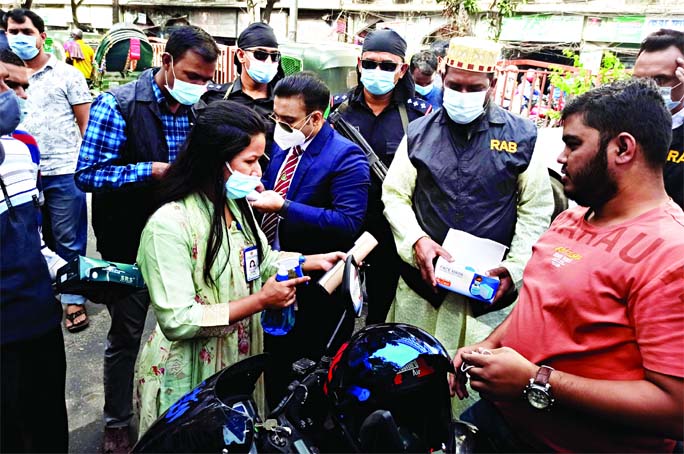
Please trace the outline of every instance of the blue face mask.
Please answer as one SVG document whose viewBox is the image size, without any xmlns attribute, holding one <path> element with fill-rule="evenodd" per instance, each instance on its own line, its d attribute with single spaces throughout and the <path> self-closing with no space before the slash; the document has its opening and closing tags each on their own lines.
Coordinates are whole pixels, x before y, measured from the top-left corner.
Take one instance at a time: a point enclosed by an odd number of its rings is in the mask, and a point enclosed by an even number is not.
<svg viewBox="0 0 684 454">
<path fill-rule="evenodd" d="M 232 170 L 230 166 L 226 162 L 226 166 L 231 173 L 231 176 L 226 180 L 225 184 L 226 194 L 229 199 L 239 199 L 244 198 L 249 194 L 254 191 L 261 182 L 259 177 L 248 175 Z"/>
<path fill-rule="evenodd" d="M 384 71 L 378 68 L 370 70 L 366 69 L 362 69 L 361 78 L 361 82 L 366 89 L 372 94 L 378 96 L 386 94 L 395 88 L 394 76 L 395 78 L 395 72 L 388 71 Z"/>
<path fill-rule="evenodd" d="M 247 70 L 248 75 L 256 82 L 262 84 L 267 84 L 271 82 L 276 75 L 278 70 L 278 63 L 270 63 L 265 61 L 261 61 L 254 59 L 250 59 L 250 66 Z"/>
<path fill-rule="evenodd" d="M 31 60 L 37 56 L 39 52 L 37 45 L 37 37 L 21 34 L 22 33 L 14 35 L 11 34 L 7 35 L 8 42 L 12 51 L 24 61 Z"/>
<path fill-rule="evenodd" d="M 18 102 L 18 98 L 12 89 L 0 94 L 0 111 L 3 115 L 0 115 L 0 135 L 4 135 L 12 133 L 16 129 L 20 122 L 21 110 Z"/>
<path fill-rule="evenodd" d="M 423 96 L 427 96 L 433 89 L 434 86 L 433 83 L 429 83 L 431 84 L 425 86 L 415 85 L 415 92 Z"/>
<path fill-rule="evenodd" d="M 199 85 L 186 82 L 180 80 L 176 77 L 172 58 L 171 67 L 174 78 L 174 87 L 170 88 L 168 84 L 168 77 L 166 72 L 165 75 L 166 81 L 165 88 L 168 90 L 169 94 L 181 104 L 191 106 L 198 102 L 207 89 L 207 85 Z"/>
</svg>

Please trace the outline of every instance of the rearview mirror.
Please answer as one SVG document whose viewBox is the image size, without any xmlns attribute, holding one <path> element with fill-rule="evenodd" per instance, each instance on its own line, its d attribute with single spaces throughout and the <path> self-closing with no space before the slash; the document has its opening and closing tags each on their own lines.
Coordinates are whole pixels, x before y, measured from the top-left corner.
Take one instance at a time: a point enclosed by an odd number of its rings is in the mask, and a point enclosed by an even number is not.
<svg viewBox="0 0 684 454">
<path fill-rule="evenodd" d="M 357 318 L 361 316 L 361 315 L 365 298 L 365 290 L 361 272 L 352 254 L 349 254 L 345 261 L 344 273 L 342 285 L 342 294 L 346 300 L 350 303 Z"/>
</svg>

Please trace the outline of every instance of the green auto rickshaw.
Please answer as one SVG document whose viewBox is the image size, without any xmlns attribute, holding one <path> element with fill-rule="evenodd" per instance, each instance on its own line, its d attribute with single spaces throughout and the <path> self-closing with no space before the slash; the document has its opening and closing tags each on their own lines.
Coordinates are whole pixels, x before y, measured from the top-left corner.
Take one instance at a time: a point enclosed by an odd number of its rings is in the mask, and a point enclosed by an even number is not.
<svg viewBox="0 0 684 454">
<path fill-rule="evenodd" d="M 358 58 L 362 52 L 360 46 L 345 43 L 329 42 L 316 44 L 306 43 L 285 42 L 279 44 L 279 49 L 282 54 L 281 66 L 287 76 L 300 71 L 311 71 L 317 74 L 328 86 L 332 93 L 345 92 L 358 84 L 356 68 Z"/>
</svg>

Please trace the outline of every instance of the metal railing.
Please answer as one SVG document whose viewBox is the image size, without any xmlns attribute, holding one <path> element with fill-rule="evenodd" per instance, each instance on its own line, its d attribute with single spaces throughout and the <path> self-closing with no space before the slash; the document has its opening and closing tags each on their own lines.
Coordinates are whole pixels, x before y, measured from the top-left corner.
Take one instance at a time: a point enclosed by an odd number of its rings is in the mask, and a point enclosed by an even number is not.
<svg viewBox="0 0 684 454">
<path fill-rule="evenodd" d="M 541 62 L 525 60 L 502 62 L 497 71 L 497 83 L 494 100 L 498 105 L 505 109 L 530 119 L 540 126 L 547 126 L 554 123 L 551 112 L 561 112 L 567 100 L 567 94 L 551 83 L 550 77 L 553 72 L 548 64 Z M 578 69 L 569 66 L 553 65 L 569 73 L 576 73 Z M 518 69 L 517 66 L 547 66 L 547 68 L 539 69 Z"/>
</svg>

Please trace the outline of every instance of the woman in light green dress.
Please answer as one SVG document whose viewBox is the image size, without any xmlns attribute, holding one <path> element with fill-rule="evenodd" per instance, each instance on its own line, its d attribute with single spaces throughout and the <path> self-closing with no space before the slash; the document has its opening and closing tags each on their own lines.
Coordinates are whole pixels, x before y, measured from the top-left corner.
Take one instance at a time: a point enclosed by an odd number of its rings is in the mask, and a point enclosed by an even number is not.
<svg viewBox="0 0 684 454">
<path fill-rule="evenodd" d="M 265 151 L 265 126 L 260 117 L 250 109 L 230 101 L 220 101 L 209 106 L 201 112 L 176 162 L 171 165 L 160 187 L 160 207 L 150 218 L 142 234 L 137 260 L 150 292 L 151 301 L 158 323 L 142 350 L 136 368 L 134 400 L 140 423 L 139 434 L 143 434 L 157 418 L 177 400 L 205 379 L 226 367 L 263 350 L 262 331 L 258 315 L 262 310 L 286 307 L 295 302 L 295 286 L 306 281 L 307 277 L 277 283 L 274 278 L 276 260 L 284 253 L 271 250 L 244 197 L 258 185 L 261 173 L 258 161 Z M 304 270 L 328 270 L 345 255 L 341 252 L 305 257 Z M 259 277 L 247 272 L 244 264 L 246 255 L 259 263 Z M 258 403 L 263 403 L 263 387 L 260 382 L 255 396 Z"/>
</svg>

